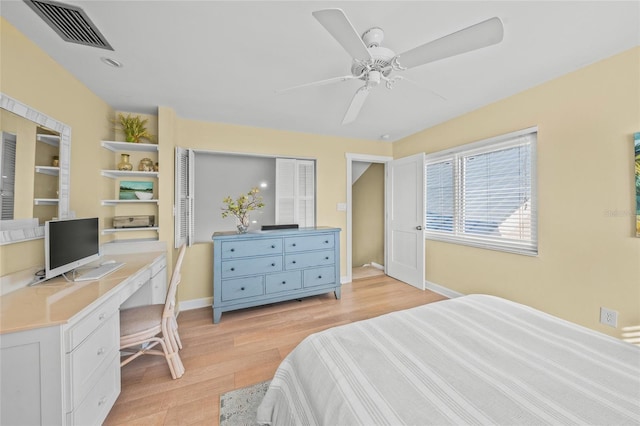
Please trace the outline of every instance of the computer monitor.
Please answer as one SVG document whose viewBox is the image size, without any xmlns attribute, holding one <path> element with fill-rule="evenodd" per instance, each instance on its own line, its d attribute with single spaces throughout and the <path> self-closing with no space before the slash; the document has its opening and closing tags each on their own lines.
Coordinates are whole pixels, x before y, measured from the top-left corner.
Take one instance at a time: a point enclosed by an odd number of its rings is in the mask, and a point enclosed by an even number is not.
<svg viewBox="0 0 640 426">
<path fill-rule="evenodd" d="M 53 220 L 45 222 L 45 279 L 49 279 L 77 268 L 99 259 L 99 232 L 98 217 L 93 218 L 82 218 L 63 220 Z"/>
</svg>

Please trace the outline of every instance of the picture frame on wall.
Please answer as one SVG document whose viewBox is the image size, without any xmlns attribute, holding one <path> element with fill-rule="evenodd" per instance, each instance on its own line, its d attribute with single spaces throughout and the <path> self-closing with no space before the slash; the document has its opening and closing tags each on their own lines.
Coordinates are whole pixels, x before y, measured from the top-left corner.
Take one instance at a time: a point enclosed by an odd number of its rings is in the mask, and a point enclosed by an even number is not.
<svg viewBox="0 0 640 426">
<path fill-rule="evenodd" d="M 634 143 L 635 165 L 635 188 L 636 222 L 636 237 L 640 237 L 640 132 L 636 132 L 634 135 Z"/>
<path fill-rule="evenodd" d="M 151 200 L 153 197 L 153 181 L 120 181 L 119 186 L 119 200 Z"/>
</svg>

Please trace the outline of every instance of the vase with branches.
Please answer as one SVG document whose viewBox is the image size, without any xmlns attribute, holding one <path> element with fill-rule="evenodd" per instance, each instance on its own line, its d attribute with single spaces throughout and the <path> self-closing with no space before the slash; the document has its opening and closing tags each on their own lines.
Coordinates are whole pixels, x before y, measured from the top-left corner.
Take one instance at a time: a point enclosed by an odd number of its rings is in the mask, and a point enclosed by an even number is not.
<svg viewBox="0 0 640 426">
<path fill-rule="evenodd" d="M 226 205 L 222 209 L 222 217 L 225 218 L 232 216 L 237 219 L 237 229 L 239 233 L 246 233 L 250 224 L 250 212 L 264 207 L 262 197 L 258 195 L 259 189 L 254 187 L 248 193 L 239 195 L 235 200 L 230 196 L 225 197 L 222 202 Z"/>
</svg>

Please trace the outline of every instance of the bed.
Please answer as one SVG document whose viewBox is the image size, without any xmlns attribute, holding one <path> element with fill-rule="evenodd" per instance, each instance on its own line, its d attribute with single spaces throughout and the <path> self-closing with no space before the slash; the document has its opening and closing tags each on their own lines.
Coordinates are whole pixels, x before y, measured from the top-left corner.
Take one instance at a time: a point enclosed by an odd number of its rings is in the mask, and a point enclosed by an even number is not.
<svg viewBox="0 0 640 426">
<path fill-rule="evenodd" d="M 557 318 L 523 305 L 489 295 L 470 295 L 426 305 L 326 330 L 307 337 L 281 363 L 258 410 L 258 424 L 274 425 L 374 425 L 481 424 L 526 425 L 553 424 L 640 425 L 640 347 L 616 339 Z"/>
</svg>

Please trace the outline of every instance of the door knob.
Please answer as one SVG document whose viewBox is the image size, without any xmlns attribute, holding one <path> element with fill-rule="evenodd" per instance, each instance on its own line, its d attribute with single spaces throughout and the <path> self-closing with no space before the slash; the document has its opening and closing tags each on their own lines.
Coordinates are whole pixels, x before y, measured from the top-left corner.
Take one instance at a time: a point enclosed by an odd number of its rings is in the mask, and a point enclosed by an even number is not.
<svg viewBox="0 0 640 426">
<path fill-rule="evenodd" d="M 422 226 L 419 225 L 414 229 L 418 230 L 422 230 Z"/>
</svg>

